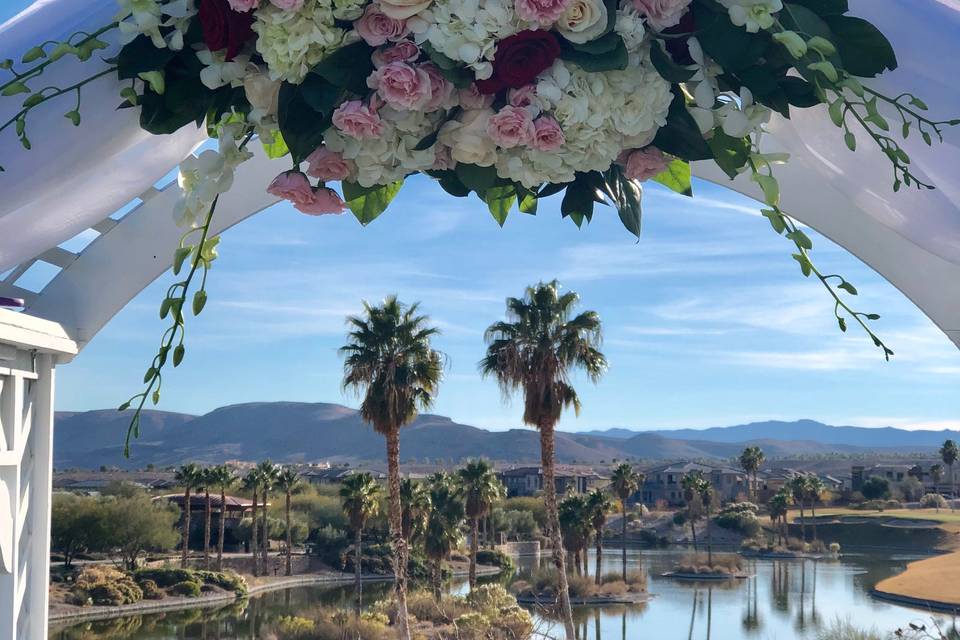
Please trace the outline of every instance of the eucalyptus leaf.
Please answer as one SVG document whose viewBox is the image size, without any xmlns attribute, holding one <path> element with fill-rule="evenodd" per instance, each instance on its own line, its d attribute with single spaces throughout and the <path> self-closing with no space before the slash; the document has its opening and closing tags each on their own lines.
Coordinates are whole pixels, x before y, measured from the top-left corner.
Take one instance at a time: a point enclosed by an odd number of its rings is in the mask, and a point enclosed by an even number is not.
<svg viewBox="0 0 960 640">
<path fill-rule="evenodd" d="M 455 169 L 455 173 L 457 177 L 465 187 L 475 192 L 482 197 L 485 191 L 494 186 L 497 180 L 496 168 L 492 166 L 486 167 L 481 167 L 476 165 L 464 163 L 457 163 Z"/>
</svg>

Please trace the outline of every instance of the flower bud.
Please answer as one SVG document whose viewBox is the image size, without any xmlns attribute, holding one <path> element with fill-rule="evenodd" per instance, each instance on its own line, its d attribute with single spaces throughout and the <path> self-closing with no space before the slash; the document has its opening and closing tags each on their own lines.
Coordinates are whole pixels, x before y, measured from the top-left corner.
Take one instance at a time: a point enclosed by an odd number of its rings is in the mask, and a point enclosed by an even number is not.
<svg viewBox="0 0 960 640">
<path fill-rule="evenodd" d="M 807 51 L 807 44 L 799 34 L 793 31 L 784 31 L 773 34 L 773 39 L 786 48 L 793 57 L 799 59 L 806 55 Z"/>
<path fill-rule="evenodd" d="M 826 56 L 830 56 L 836 54 L 836 48 L 830 41 L 820 36 L 815 36 L 807 41 L 807 46 Z"/>
</svg>

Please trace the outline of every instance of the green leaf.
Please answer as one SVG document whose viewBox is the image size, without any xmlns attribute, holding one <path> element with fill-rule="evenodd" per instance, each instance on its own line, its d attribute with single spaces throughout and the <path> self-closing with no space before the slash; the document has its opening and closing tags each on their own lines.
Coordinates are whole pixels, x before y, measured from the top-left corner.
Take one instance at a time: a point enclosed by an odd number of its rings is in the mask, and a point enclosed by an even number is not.
<svg viewBox="0 0 960 640">
<path fill-rule="evenodd" d="M 119 406 L 117 410 L 119 411 L 123 411 L 127 410 L 130 406 L 130 401 L 126 401 Z"/>
<path fill-rule="evenodd" d="M 449 194 L 455 197 L 465 197 L 470 194 L 470 189 L 464 186 L 453 170 L 428 170 L 426 174 L 437 180 L 440 186 Z"/>
<path fill-rule="evenodd" d="M 363 187 L 355 183 L 343 181 L 342 186 L 345 202 L 360 223 L 365 226 L 374 220 L 384 211 L 400 190 L 403 184 L 403 179 L 386 185 L 376 185 L 372 187 Z"/>
<path fill-rule="evenodd" d="M 455 170 L 456 176 L 465 187 L 475 192 L 482 197 L 485 191 L 496 183 L 497 177 L 495 166 L 481 167 L 476 165 L 463 163 L 457 163 Z"/>
<path fill-rule="evenodd" d="M 302 83 L 298 85 L 300 93 L 306 103 L 315 111 L 326 116 L 330 116 L 340 101 L 342 91 L 340 87 L 335 86 L 317 74 L 307 74 Z"/>
<path fill-rule="evenodd" d="M 537 194 L 537 198 L 545 198 L 563 191 L 568 185 L 568 183 L 549 183 L 540 188 Z"/>
<path fill-rule="evenodd" d="M 172 300 L 169 298 L 165 298 L 162 302 L 160 308 L 160 318 L 163 319 L 168 315 L 171 306 Z"/>
<path fill-rule="evenodd" d="M 158 372 L 155 368 L 151 366 L 146 372 L 143 379 L 143 383 L 148 383 L 152 378 L 156 376 Z"/>
<path fill-rule="evenodd" d="M 642 211 L 641 205 L 642 193 L 641 186 L 636 182 L 628 179 L 620 173 L 620 192 L 618 200 L 617 210 L 622 224 L 627 230 L 639 239 L 641 233 Z"/>
<path fill-rule="evenodd" d="M 749 138 L 734 138 L 717 129 L 707 143 L 713 153 L 714 161 L 732 180 L 736 178 L 742 168 L 747 164 L 750 150 L 750 143 Z"/>
<path fill-rule="evenodd" d="M 192 306 L 192 311 L 195 316 L 201 313 L 207 301 L 207 295 L 205 290 L 201 289 L 196 291 L 193 297 Z"/>
<path fill-rule="evenodd" d="M 63 115 L 70 120 L 74 126 L 79 126 L 81 122 L 81 116 L 79 112 L 80 111 L 72 110 Z"/>
<path fill-rule="evenodd" d="M 30 93 L 29 87 L 21 81 L 14 81 L 7 86 L 0 92 L 0 96 L 6 97 L 22 93 Z"/>
<path fill-rule="evenodd" d="M 576 179 L 566 187 L 561 204 L 561 213 L 563 217 L 570 217 L 579 228 L 585 219 L 589 222 L 592 218 L 594 203 L 594 189 L 589 183 L 584 174 L 578 174 Z"/>
<path fill-rule="evenodd" d="M 174 348 L 172 362 L 174 367 L 179 366 L 183 359 L 185 354 L 185 346 L 181 344 Z"/>
<path fill-rule="evenodd" d="M 162 49 L 155 47 L 149 37 L 141 34 L 135 38 L 121 49 L 117 57 L 117 74 L 120 79 L 129 79 L 136 78 L 140 73 L 164 69 L 176 56 L 177 52 L 167 48 Z M 191 50 L 190 55 L 196 56 Z"/>
<path fill-rule="evenodd" d="M 538 197 L 534 194 L 530 192 L 526 192 L 519 201 L 518 209 L 523 213 L 534 215 L 537 213 Z"/>
<path fill-rule="evenodd" d="M 792 256 L 798 263 L 804 276 L 809 277 L 812 271 L 812 266 L 807 256 L 803 254 L 798 253 L 796 254 L 792 254 Z"/>
<path fill-rule="evenodd" d="M 487 205 L 491 214 L 501 227 L 503 226 L 511 208 L 516 201 L 516 191 L 513 185 L 504 185 L 489 188 L 484 192 L 482 198 Z"/>
<path fill-rule="evenodd" d="M 795 242 L 796 245 L 808 251 L 813 249 L 812 241 L 809 238 L 803 231 L 798 229 L 787 234 L 786 237 Z"/>
<path fill-rule="evenodd" d="M 25 53 L 21 59 L 21 62 L 25 64 L 32 62 L 46 56 L 46 54 L 41 46 L 34 46 Z"/>
<path fill-rule="evenodd" d="M 33 93 L 24 100 L 21 107 L 28 109 L 38 105 L 44 101 L 44 96 L 40 93 Z"/>
<path fill-rule="evenodd" d="M 330 115 L 320 113 L 309 104 L 297 85 L 284 82 L 281 86 L 279 96 L 278 120 L 280 132 L 290 151 L 294 163 L 299 164 L 322 143 L 324 131 L 330 126 Z"/>
<path fill-rule="evenodd" d="M 726 11 L 714 11 L 710 5 L 717 6 L 714 2 L 696 2 L 692 6 L 694 22 L 697 26 L 697 38 L 705 52 L 712 58 L 728 73 L 734 73 L 757 63 L 763 55 L 767 42 L 764 38 L 748 33 L 744 28 L 733 25 Z"/>
<path fill-rule="evenodd" d="M 672 83 L 689 81 L 695 73 L 697 69 L 689 69 L 684 66 L 676 64 L 659 41 L 655 40 L 651 43 L 650 50 L 650 56 L 653 64 L 658 73 L 666 80 Z"/>
<path fill-rule="evenodd" d="M 607 34 L 615 36 L 616 45 L 613 50 L 600 54 L 592 54 L 574 48 L 564 40 L 561 50 L 560 59 L 575 64 L 585 71 L 590 72 L 597 72 L 626 69 L 628 64 L 628 54 L 622 38 L 617 34 Z"/>
<path fill-rule="evenodd" d="M 369 90 L 366 83 L 366 79 L 372 72 L 374 68 L 371 60 L 372 48 L 362 40 L 340 48 L 328 55 L 311 69 L 311 73 L 318 75 L 337 87 L 344 88 L 354 93 L 365 95 Z"/>
<path fill-rule="evenodd" d="M 593 40 L 583 43 L 578 43 L 568 42 L 569 46 L 574 49 L 581 52 L 593 55 L 599 55 L 612 52 L 617 48 L 619 42 L 622 42 L 622 37 L 615 33 L 611 32 Z"/>
<path fill-rule="evenodd" d="M 289 149 L 281 133 L 278 131 L 273 134 L 273 141 L 269 143 L 262 138 L 261 139 L 262 146 L 269 159 L 276 159 L 284 156 L 290 153 Z"/>
<path fill-rule="evenodd" d="M 860 18 L 835 15 L 824 18 L 835 36 L 832 40 L 836 45 L 845 69 L 853 75 L 863 77 L 874 77 L 888 70 L 895 70 L 898 65 L 896 55 L 892 46 L 885 36 L 872 24 Z"/>
<path fill-rule="evenodd" d="M 675 88 L 674 97 L 668 112 L 666 125 L 658 130 L 653 142 L 655 146 L 665 152 L 687 161 L 702 160 L 713 158 L 713 152 L 703 137 L 696 122 L 687 110 L 683 94 Z"/>
<path fill-rule="evenodd" d="M 186 259 L 192 251 L 192 246 L 185 246 L 177 249 L 174 256 L 173 270 L 174 275 L 178 275 Z"/>
<path fill-rule="evenodd" d="M 689 163 L 679 159 L 675 159 L 671 161 L 666 170 L 653 177 L 654 181 L 665 186 L 675 192 L 692 197 L 691 170 Z"/>
<path fill-rule="evenodd" d="M 793 4 L 801 5 L 821 16 L 836 15 L 841 15 L 847 12 L 849 9 L 847 0 L 793 0 Z"/>
<path fill-rule="evenodd" d="M 762 209 L 761 214 L 768 219 L 771 225 L 776 232 L 776 233 L 781 234 L 786 230 L 786 224 L 783 215 L 776 210 L 772 209 Z"/>
<path fill-rule="evenodd" d="M 847 328 L 847 326 L 846 322 L 844 318 L 838 316 L 837 318 L 839 327 L 842 332 L 846 332 Z"/>
<path fill-rule="evenodd" d="M 794 76 L 787 76 L 780 79 L 778 83 L 779 88 L 782 90 L 790 105 L 802 108 L 807 108 L 815 106 L 821 103 L 814 90 L 812 85 L 804 79 Z"/>
</svg>

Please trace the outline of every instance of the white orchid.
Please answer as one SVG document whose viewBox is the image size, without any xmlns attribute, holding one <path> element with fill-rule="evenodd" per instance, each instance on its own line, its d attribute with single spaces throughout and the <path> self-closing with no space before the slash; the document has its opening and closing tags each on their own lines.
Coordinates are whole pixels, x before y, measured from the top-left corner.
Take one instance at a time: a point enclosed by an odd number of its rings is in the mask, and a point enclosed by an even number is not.
<svg viewBox="0 0 960 640">
<path fill-rule="evenodd" d="M 768 107 L 754 103 L 752 91 L 745 87 L 741 87 L 739 100 L 730 99 L 716 112 L 724 133 L 735 138 L 741 138 L 760 131 L 765 124 L 769 122 L 772 112 Z"/>
<path fill-rule="evenodd" d="M 178 182 L 181 189 L 181 197 L 174 208 L 174 219 L 177 225 L 183 227 L 196 227 L 201 225 L 210 207 L 217 196 L 229 190 L 233 183 L 235 170 L 241 163 L 252 157 L 252 153 L 239 147 L 239 137 L 243 131 L 243 125 L 232 122 L 223 124 L 218 127 L 218 150 L 207 149 L 195 156 L 191 155 L 181 162 L 179 169 Z"/>
<path fill-rule="evenodd" d="M 756 33 L 763 29 L 769 29 L 775 22 L 774 15 L 783 9 L 782 0 L 720 0 L 721 4 L 727 8 L 731 21 L 734 25 L 744 27 L 749 33 Z"/>
<path fill-rule="evenodd" d="M 120 38 L 122 44 L 127 44 L 141 34 L 148 36 L 155 47 L 179 50 L 183 48 L 183 34 L 189 26 L 190 19 L 195 15 L 197 11 L 193 0 L 171 0 L 167 2 L 161 2 L 157 0 L 118 0 L 120 10 L 115 17 L 119 24 Z M 169 27 L 170 31 L 165 36 L 160 32 L 161 27 Z"/>
</svg>

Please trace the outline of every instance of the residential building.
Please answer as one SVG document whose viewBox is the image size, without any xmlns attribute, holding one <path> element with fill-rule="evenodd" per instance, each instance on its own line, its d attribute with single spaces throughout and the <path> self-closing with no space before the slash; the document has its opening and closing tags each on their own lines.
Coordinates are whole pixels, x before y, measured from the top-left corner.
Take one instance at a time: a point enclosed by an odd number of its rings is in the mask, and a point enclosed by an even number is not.
<svg viewBox="0 0 960 640">
<path fill-rule="evenodd" d="M 251 499 L 231 496 L 226 496 L 225 508 L 221 509 L 220 494 L 210 493 L 210 499 L 212 516 L 211 521 L 211 544 L 216 546 L 219 530 L 219 521 L 222 513 L 224 518 L 224 548 L 229 551 L 238 551 L 243 543 L 239 534 L 239 527 L 245 515 L 253 510 Z M 202 492 L 191 494 L 189 503 L 191 516 L 190 527 L 190 548 L 202 549 L 205 520 L 206 497 Z M 176 505 L 181 511 L 181 523 L 183 519 L 184 494 L 180 493 L 157 496 L 153 498 L 153 502 L 164 501 Z"/>
<path fill-rule="evenodd" d="M 670 505 L 681 505 L 684 501 L 681 480 L 685 474 L 699 472 L 710 482 L 716 495 L 720 502 L 728 502 L 748 494 L 749 479 L 743 471 L 727 467 L 710 465 L 694 462 L 675 462 L 645 471 L 646 480 L 640 492 L 640 497 L 645 504 L 654 504 L 662 500 Z"/>
<path fill-rule="evenodd" d="M 311 468 L 300 472 L 301 479 L 310 484 L 323 485 L 338 484 L 348 477 L 354 474 L 363 472 L 370 473 L 376 481 L 385 481 L 386 475 L 380 472 L 362 468 L 342 467 L 334 467 L 332 468 Z"/>
<path fill-rule="evenodd" d="M 532 496 L 543 490 L 543 481 L 542 466 L 525 466 L 501 470 L 496 473 L 498 477 L 507 489 L 508 497 L 525 496 Z M 555 486 L 557 494 L 561 495 L 569 492 L 576 493 L 586 493 L 603 483 L 605 479 L 591 469 L 586 469 L 558 466 L 555 471 Z"/>
<path fill-rule="evenodd" d="M 881 477 L 887 479 L 892 485 L 903 481 L 909 476 L 915 476 L 924 486 L 925 491 L 951 497 L 954 486 L 960 489 L 960 463 L 954 464 L 952 470 L 938 459 L 932 459 L 918 460 L 907 464 L 891 463 L 881 463 L 870 466 L 860 465 L 852 465 L 850 488 L 854 491 L 860 491 L 864 482 L 871 477 Z M 942 469 L 942 476 L 939 483 L 935 483 L 929 469 L 935 464 L 939 464 Z"/>
</svg>

